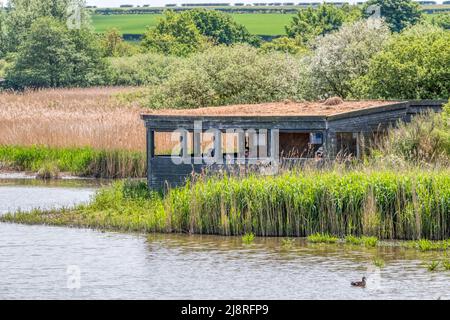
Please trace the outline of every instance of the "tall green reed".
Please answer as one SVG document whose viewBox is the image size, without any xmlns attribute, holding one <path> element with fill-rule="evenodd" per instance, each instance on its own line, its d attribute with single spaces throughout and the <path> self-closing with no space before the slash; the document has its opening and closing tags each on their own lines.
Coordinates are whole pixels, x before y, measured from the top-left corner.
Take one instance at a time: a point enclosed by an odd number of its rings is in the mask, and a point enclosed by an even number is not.
<svg viewBox="0 0 450 320">
<path fill-rule="evenodd" d="M 325 233 L 341 237 L 348 235 L 363 236 L 373 236 L 383 239 L 447 239 L 450 234 L 450 176 L 448 171 L 423 171 L 418 170 L 410 172 L 376 171 L 366 172 L 359 171 L 345 172 L 330 171 L 322 172 L 288 172 L 278 176 L 218 177 L 206 178 L 179 188 L 169 190 L 164 201 L 171 230 L 213 234 L 236 235 L 251 232 L 259 236 L 306 236 L 317 233 Z"/>
<path fill-rule="evenodd" d="M 43 146 L 3 146 L 0 146 L 0 162 L 5 167 L 11 169 L 32 171 L 36 172 L 50 165 L 54 166 L 59 172 L 68 172 L 75 175 L 103 178 L 145 177 L 146 169 L 145 153 L 141 152 L 114 150 L 97 150 L 90 147 L 76 148 L 58 148 Z"/>
</svg>

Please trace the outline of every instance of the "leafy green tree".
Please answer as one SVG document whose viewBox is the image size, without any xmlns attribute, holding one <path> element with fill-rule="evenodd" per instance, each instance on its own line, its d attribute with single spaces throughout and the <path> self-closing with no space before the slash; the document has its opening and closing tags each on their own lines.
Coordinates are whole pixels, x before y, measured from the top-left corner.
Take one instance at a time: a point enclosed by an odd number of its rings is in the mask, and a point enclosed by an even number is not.
<svg viewBox="0 0 450 320">
<path fill-rule="evenodd" d="M 296 16 L 294 16 L 289 26 L 286 26 L 286 32 L 289 37 L 299 39 L 305 44 L 316 38 L 318 36 L 322 36 L 333 31 L 337 30 L 346 22 L 354 21 L 361 16 L 360 11 L 354 7 L 348 5 L 341 8 L 331 4 L 323 4 L 316 8 L 308 7 L 307 9 L 299 10 Z"/>
<path fill-rule="evenodd" d="M 96 45 L 96 38 L 89 29 L 68 30 L 65 24 L 51 17 L 43 17 L 36 20 L 31 26 L 28 36 L 20 45 L 17 52 L 13 54 L 13 62 L 6 74 L 7 86 L 17 89 L 27 88 L 73 86 L 84 86 L 101 83 L 103 66 L 101 61 L 100 51 Z"/>
<path fill-rule="evenodd" d="M 419 4 L 411 0 L 370 0 L 365 3 L 363 9 L 366 18 L 370 16 L 374 13 L 367 10 L 371 6 L 378 6 L 380 10 L 381 17 L 386 21 L 390 28 L 392 32 L 400 32 L 405 28 L 409 26 L 413 25 L 421 21 L 422 16 Z"/>
<path fill-rule="evenodd" d="M 117 28 L 111 28 L 105 32 L 101 41 L 102 51 L 103 49 L 103 55 L 107 57 L 112 57 L 119 56 L 118 52 L 119 48 L 123 41 L 122 37 Z"/>
<path fill-rule="evenodd" d="M 372 58 L 367 75 L 361 78 L 359 82 L 367 96 L 374 98 L 389 99 L 447 99 L 450 95 L 450 32 L 434 26 L 419 24 L 396 35 L 391 39 L 386 47 Z"/>
<path fill-rule="evenodd" d="M 4 57 L 6 53 L 7 49 L 6 34 L 6 27 L 5 25 L 6 15 L 5 11 L 3 7 L 0 7 L 0 58 Z"/>
<path fill-rule="evenodd" d="M 159 21 L 156 27 L 148 30 L 144 36 L 142 43 L 143 46 L 151 51 L 161 53 L 181 56 L 185 56 L 191 53 L 205 49 L 211 44 L 223 44 L 228 45 L 245 42 L 254 45 L 258 45 L 259 40 L 250 34 L 245 27 L 236 23 L 231 16 L 214 10 L 197 9 L 176 13 L 170 10 L 164 12 L 164 17 Z"/>
<path fill-rule="evenodd" d="M 106 69 L 107 67 L 106 63 L 102 58 L 102 54 L 97 35 L 89 28 L 83 28 L 79 29 L 72 29 L 67 31 L 70 39 L 75 48 L 75 54 L 69 56 L 70 64 L 74 66 L 71 72 L 70 80 L 67 86 L 81 86 L 83 87 L 95 85 L 102 85 L 107 79 Z"/>
<path fill-rule="evenodd" d="M 9 0 L 4 21 L 4 28 L 5 38 L 4 47 L 6 52 L 15 52 L 19 46 L 27 37 L 29 31 L 34 21 L 41 17 L 51 17 L 63 24 L 67 24 L 71 17 L 72 12 L 68 9 L 75 5 L 78 5 L 79 11 L 80 27 L 87 27 L 89 24 L 89 17 L 85 9 L 85 0 Z"/>
<path fill-rule="evenodd" d="M 345 18 L 345 22 L 348 23 L 352 23 L 363 18 L 363 13 L 361 7 L 356 5 L 351 5 L 347 3 L 345 3 L 339 8 L 344 12 Z"/>
<path fill-rule="evenodd" d="M 8 71 L 7 75 L 8 85 L 16 88 L 20 87 L 56 87 L 69 84 L 70 72 L 74 66 L 70 64 L 69 57 L 75 54 L 75 47 L 70 41 L 68 34 L 61 23 L 49 18 L 39 18 L 31 27 L 30 33 L 28 39 L 20 46 L 16 56 L 14 66 Z"/>
<path fill-rule="evenodd" d="M 221 11 L 202 9 L 195 9 L 181 13 L 192 18 L 194 23 L 201 34 L 207 37 L 217 44 L 222 44 L 229 45 L 237 43 L 243 43 L 258 44 L 258 39 L 254 36 L 252 36 L 244 26 L 235 22 L 231 15 L 220 12 Z"/>
<path fill-rule="evenodd" d="M 181 56 L 186 56 L 203 48 L 207 45 L 208 39 L 200 33 L 193 20 L 188 16 L 182 14 L 178 14 L 172 11 L 166 11 L 163 18 L 159 20 L 158 25 L 154 28 L 150 29 L 146 32 L 142 41 L 142 46 L 150 51 L 165 54 Z"/>
</svg>

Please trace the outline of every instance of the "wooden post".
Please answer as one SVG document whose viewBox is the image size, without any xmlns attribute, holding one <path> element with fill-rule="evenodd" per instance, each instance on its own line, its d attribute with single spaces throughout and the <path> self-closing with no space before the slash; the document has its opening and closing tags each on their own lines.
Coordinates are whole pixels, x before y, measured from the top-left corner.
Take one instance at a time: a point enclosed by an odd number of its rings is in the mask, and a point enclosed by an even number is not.
<svg viewBox="0 0 450 320">
<path fill-rule="evenodd" d="M 223 160 L 222 147 L 222 132 L 218 129 L 217 128 L 214 132 L 214 160 L 216 164 L 222 164 Z"/>
<path fill-rule="evenodd" d="M 146 152 L 147 160 L 147 179 L 148 187 L 152 188 L 151 187 L 151 172 L 152 174 L 151 162 L 154 156 L 154 131 L 148 128 L 147 128 L 146 132 L 147 136 Z"/>
<path fill-rule="evenodd" d="M 252 129 L 248 129 L 250 130 L 247 130 L 248 137 L 249 151 L 249 159 L 253 159 L 252 161 L 254 162 L 258 157 L 258 136 L 256 130 Z"/>
<path fill-rule="evenodd" d="M 237 163 L 240 164 L 245 164 L 246 159 L 245 140 L 245 131 L 242 129 L 238 129 L 234 132 L 237 132 L 238 138 L 238 153 L 237 157 L 238 157 Z"/>
<path fill-rule="evenodd" d="M 274 165 L 278 165 L 279 161 L 279 130 L 277 129 L 271 129 L 270 132 L 270 156 L 271 160 Z"/>
<path fill-rule="evenodd" d="M 259 153 L 258 157 L 261 162 L 264 163 L 268 161 L 269 153 L 268 145 L 270 144 L 268 141 L 268 130 L 266 129 L 260 129 L 258 132 L 258 147 Z"/>
<path fill-rule="evenodd" d="M 360 135 L 359 133 L 353 133 L 353 136 L 356 141 L 356 158 L 359 159 L 361 158 L 361 154 L 360 145 L 361 142 Z"/>
<path fill-rule="evenodd" d="M 201 132 L 198 132 L 194 131 L 193 136 L 194 150 L 194 154 L 195 164 L 200 164 L 202 163 L 201 159 L 202 159 L 201 140 Z"/>
<path fill-rule="evenodd" d="M 202 126 L 202 122 L 200 121 L 194 121 L 193 143 L 194 144 L 193 149 L 194 160 L 194 164 L 201 164 L 203 163 L 202 144 L 202 131 L 203 133 Z"/>
</svg>

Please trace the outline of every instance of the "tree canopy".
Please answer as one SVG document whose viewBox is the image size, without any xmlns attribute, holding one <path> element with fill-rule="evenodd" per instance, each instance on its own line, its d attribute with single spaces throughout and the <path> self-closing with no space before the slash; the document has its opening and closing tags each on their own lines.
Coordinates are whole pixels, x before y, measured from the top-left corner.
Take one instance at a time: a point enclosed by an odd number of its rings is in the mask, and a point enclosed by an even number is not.
<svg viewBox="0 0 450 320">
<path fill-rule="evenodd" d="M 210 39 L 216 44 L 221 44 L 230 45 L 236 43 L 247 43 L 254 44 L 258 40 L 253 36 L 252 36 L 244 26 L 235 22 L 231 15 L 223 13 L 219 11 L 203 9 L 196 9 L 186 12 L 185 14 L 190 16 L 200 33 Z"/>
<path fill-rule="evenodd" d="M 89 26 L 89 18 L 85 8 L 85 0 L 9 0 L 6 8 L 7 14 L 3 14 L 2 30 L 4 35 L 1 39 L 0 50 L 3 54 L 16 51 L 19 45 L 25 40 L 33 22 L 42 17 L 51 17 L 60 22 L 66 24 L 70 19 L 71 12 L 70 7 L 78 6 L 80 20 L 78 25 L 85 28 Z"/>
<path fill-rule="evenodd" d="M 394 32 L 400 32 L 405 28 L 409 26 L 413 25 L 417 23 L 421 20 L 422 15 L 419 4 L 411 0 L 370 0 L 365 3 L 364 8 L 364 12 L 366 17 L 368 17 L 374 13 L 368 11 L 369 6 L 376 6 L 380 8 L 380 12 L 381 16 L 386 22 L 390 28 Z"/>
<path fill-rule="evenodd" d="M 179 14 L 172 11 L 166 11 L 163 18 L 159 20 L 158 25 L 154 28 L 150 29 L 146 32 L 142 41 L 142 46 L 150 51 L 171 55 L 184 56 L 197 51 L 201 48 L 206 46 L 208 41 L 206 37 L 201 34 L 191 17 L 184 14 Z"/>
<path fill-rule="evenodd" d="M 6 77 L 8 86 L 13 88 L 20 89 L 28 87 L 36 88 L 41 87 L 84 86 L 101 82 L 101 65 L 100 52 L 96 45 L 96 40 L 90 31 L 85 29 L 75 30 L 68 30 L 64 24 L 52 17 L 42 17 L 33 22 L 28 32 L 28 36 L 19 46 L 17 52 L 13 54 L 14 59 L 12 65 L 7 71 Z"/>
<path fill-rule="evenodd" d="M 334 5 L 325 3 L 316 8 L 310 7 L 298 11 L 297 15 L 293 17 L 290 25 L 286 26 L 286 32 L 289 37 L 294 38 L 298 38 L 301 42 L 305 43 L 309 42 L 319 36 L 323 36 L 328 33 L 338 30 L 345 22 L 351 22 L 357 20 L 361 15 L 360 10 L 353 6 L 345 5 L 341 7 L 338 7 Z"/>
<path fill-rule="evenodd" d="M 370 63 L 370 67 L 366 76 L 362 78 L 368 96 L 375 98 L 390 99 L 447 99 L 450 95 L 450 32 L 434 26 L 418 24 L 391 38 L 386 48 L 374 56 Z"/>
<path fill-rule="evenodd" d="M 227 14 L 212 10 L 202 9 L 194 9 L 179 13 L 169 10 L 164 12 L 164 16 L 158 23 L 156 27 L 148 30 L 144 36 L 142 45 L 149 50 L 161 53 L 181 56 L 185 56 L 191 53 L 204 49 L 210 44 L 221 44 L 230 45 L 236 43 L 257 43 L 256 38 L 251 35 L 244 26 L 238 24 Z"/>
</svg>

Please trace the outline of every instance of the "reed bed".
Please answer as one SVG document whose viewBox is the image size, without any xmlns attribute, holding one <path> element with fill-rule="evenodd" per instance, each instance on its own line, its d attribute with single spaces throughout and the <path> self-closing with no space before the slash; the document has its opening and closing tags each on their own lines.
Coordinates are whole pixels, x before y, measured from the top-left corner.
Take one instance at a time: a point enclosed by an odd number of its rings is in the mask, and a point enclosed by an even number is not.
<svg viewBox="0 0 450 320">
<path fill-rule="evenodd" d="M 137 90 L 130 88 L 107 88 L 69 89 L 49 89 L 19 93 L 15 92 L 0 92 L 0 145 L 17 145 L 26 146 L 37 145 L 66 148 L 71 147 L 91 147 L 98 150 L 119 150 L 144 151 L 146 146 L 144 125 L 140 119 L 140 115 L 144 110 L 137 106 L 129 105 L 124 105 L 115 98 L 116 94 Z"/>
<path fill-rule="evenodd" d="M 268 177 L 254 176 L 242 178 L 232 177 L 210 178 L 169 191 L 165 199 L 168 228 L 177 232 L 181 232 L 234 235 L 252 232 L 258 236 L 295 236 L 302 237 L 319 233 L 343 238 L 348 235 L 376 237 L 380 239 L 446 239 L 450 237 L 450 170 L 433 171 L 416 170 L 403 172 L 388 171 L 310 172 L 288 172 L 281 175 Z"/>
<path fill-rule="evenodd" d="M 448 169 L 436 171 L 413 170 L 407 171 L 362 171 L 340 172 L 336 171 L 292 172 L 270 177 L 252 176 L 243 178 L 231 177 L 214 177 L 196 181 L 180 188 L 170 189 L 165 195 L 149 192 L 145 182 L 119 182 L 106 189 L 102 189 L 90 205 L 77 208 L 73 210 L 6 215 L 0 220 L 24 223 L 61 224 L 102 229 L 227 235 L 239 235 L 252 234 L 257 236 L 304 237 L 319 242 L 330 239 L 370 246 L 376 246 L 379 240 L 421 240 L 408 243 L 408 247 L 424 250 L 446 250 L 450 235 L 450 173 Z M 443 241 L 432 242 L 423 239 Z"/>
<path fill-rule="evenodd" d="M 96 88 L 50 89 L 20 92 L 0 92 L 0 169 L 32 171 L 37 172 L 43 171 L 47 172 L 49 168 L 54 168 L 55 174 L 50 176 L 57 176 L 58 171 L 84 176 L 108 178 L 143 177 L 146 171 L 145 160 L 145 127 L 139 115 L 146 111 L 138 106 L 121 103 L 116 95 L 126 92 L 134 92 L 135 88 L 104 87 Z M 160 135 L 158 143 L 161 148 L 169 148 L 173 143 L 170 135 Z"/>
</svg>

